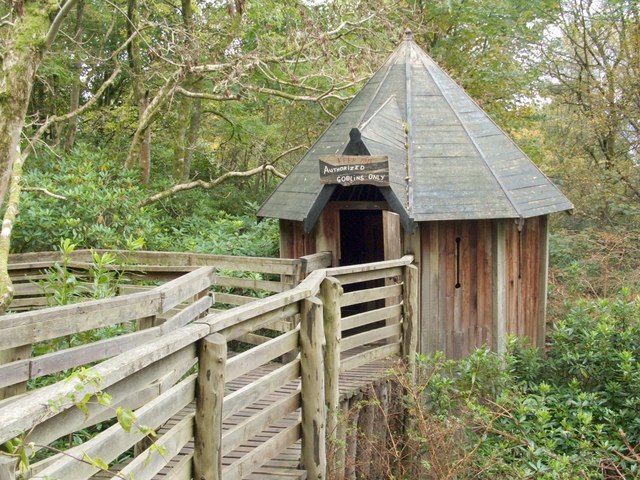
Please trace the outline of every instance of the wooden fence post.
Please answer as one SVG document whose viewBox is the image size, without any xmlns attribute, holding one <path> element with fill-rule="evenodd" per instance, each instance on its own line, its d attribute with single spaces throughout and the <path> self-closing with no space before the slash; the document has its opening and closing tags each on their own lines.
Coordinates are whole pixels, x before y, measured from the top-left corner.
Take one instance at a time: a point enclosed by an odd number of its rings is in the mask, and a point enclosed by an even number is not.
<svg viewBox="0 0 640 480">
<path fill-rule="evenodd" d="M 338 280 L 332 277 L 327 277 L 321 285 L 321 295 L 323 306 L 324 329 L 326 342 L 324 357 L 325 367 L 325 401 L 327 408 L 327 419 L 326 425 L 328 441 L 335 443 L 337 428 L 339 401 L 340 346 L 341 340 L 341 320 L 340 297 L 343 292 L 342 286 Z"/>
<path fill-rule="evenodd" d="M 302 429 L 302 468 L 307 471 L 308 479 L 321 480 L 326 479 L 326 417 L 323 352 L 324 337 L 323 320 L 323 307 L 321 301 L 314 297 L 303 301 L 300 331 L 301 363 Z"/>
<path fill-rule="evenodd" d="M 419 310 L 418 297 L 420 294 L 419 283 L 419 273 L 418 268 L 414 265 L 407 265 L 405 268 L 404 283 L 404 300 L 403 304 L 404 312 L 404 318 L 402 328 L 403 333 L 402 348 L 402 355 L 407 361 L 408 371 L 415 380 L 416 372 L 416 359 L 418 335 L 418 320 Z"/>
<path fill-rule="evenodd" d="M 29 358 L 32 356 L 32 345 L 30 344 L 0 351 L 0 365 L 8 364 L 12 362 Z M 13 396 L 19 395 L 27 391 L 27 382 L 21 382 L 0 389 L 0 400 L 12 397 Z"/>
<path fill-rule="evenodd" d="M 224 394 L 227 347 L 226 337 L 217 333 L 208 336 L 201 340 L 199 352 L 199 367 L 196 395 L 194 454 L 194 480 L 222 480 L 221 452 L 222 442 L 222 411 Z"/>
<path fill-rule="evenodd" d="M 16 462 L 16 458 L 10 456 L 0 452 L 0 480 L 16 480 L 15 472 Z"/>
</svg>

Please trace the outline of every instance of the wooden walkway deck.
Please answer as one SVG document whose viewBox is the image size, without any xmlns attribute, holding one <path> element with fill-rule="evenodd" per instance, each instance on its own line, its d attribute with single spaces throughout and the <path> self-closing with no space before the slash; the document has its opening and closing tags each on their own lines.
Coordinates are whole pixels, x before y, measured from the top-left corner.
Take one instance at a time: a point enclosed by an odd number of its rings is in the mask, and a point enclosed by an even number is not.
<svg viewBox="0 0 640 480">
<path fill-rule="evenodd" d="M 256 458 L 264 458 L 257 453 L 267 441 L 279 435 L 282 440 L 282 451 L 262 465 L 257 465 L 255 471 L 242 476 L 242 480 L 303 480 L 307 478 L 307 472 L 299 469 L 301 448 L 300 441 L 288 442 L 286 438 L 293 436 L 298 437 L 300 409 L 283 418 L 277 419 L 265 430 L 246 441 L 238 448 L 225 454 L 222 461 L 223 475 L 226 468 L 248 455 L 256 455 Z M 373 384 L 386 376 L 393 363 L 392 359 L 375 361 L 340 374 L 339 387 L 341 401 L 365 391 Z M 299 392 L 300 381 L 296 380 L 285 385 L 269 395 L 262 398 L 245 409 L 229 417 L 223 424 L 223 431 L 227 431 L 279 401 L 283 401 Z M 190 464 L 193 454 L 193 442 L 189 442 L 154 478 L 162 480 L 171 479 L 189 479 Z M 228 383 L 227 388 L 229 393 L 240 389 L 278 368 L 281 364 L 273 363 L 263 366 Z M 171 419 L 157 432 L 159 437 L 185 419 L 195 414 L 195 401 L 185 408 Z M 349 350 L 348 357 L 366 351 L 366 346 Z M 99 472 L 93 478 L 100 479 L 115 478 L 106 472 Z M 123 463 L 111 471 L 118 470 L 127 464 Z"/>
<path fill-rule="evenodd" d="M 131 409 L 136 417 L 136 429 L 127 430 L 116 423 L 84 442 L 30 465 L 33 476 L 67 479 L 118 478 L 190 480 L 196 472 L 227 480 L 251 480 L 340 477 L 351 478 L 383 478 L 378 452 L 402 425 L 400 391 L 385 373 L 395 359 L 415 359 L 417 323 L 417 270 L 410 255 L 397 260 L 310 271 L 296 286 L 270 281 L 220 276 L 218 269 L 243 270 L 234 258 L 216 258 L 216 265 L 201 267 L 155 288 L 111 298 L 2 317 L 0 349 L 11 349 L 10 361 L 0 365 L 0 392 L 10 396 L 0 407 L 0 444 L 26 434 L 38 445 L 46 445 L 112 417 L 116 408 Z M 31 358 L 32 344 L 123 323 L 138 322 L 139 330 L 112 338 Z M 13 398 L 31 380 L 89 364 L 90 374 L 44 387 L 18 400 Z M 303 261 L 262 260 L 255 271 L 299 279 Z M 76 408 L 75 398 L 90 398 L 99 391 L 112 396 L 112 405 L 91 404 L 89 417 Z M 261 337 L 261 330 L 275 324 L 289 321 L 287 332 L 273 338 Z M 140 425 L 146 425 L 160 433 L 153 445 L 147 445 Z M 273 293 L 265 298 L 239 298 L 240 293 L 252 288 Z M 236 299 L 238 307 L 214 314 L 209 309 Z M 109 472 L 96 473 L 100 466 L 83 460 L 86 456 L 111 465 Z M 234 340 L 254 346 L 234 357 Z M 0 457 L 0 467 L 15 468 L 15 459 Z M 189 372 L 195 364 L 202 366 L 197 374 Z M 203 259 L 188 261 L 190 270 Z M 224 291 L 211 293 L 213 284 Z"/>
</svg>

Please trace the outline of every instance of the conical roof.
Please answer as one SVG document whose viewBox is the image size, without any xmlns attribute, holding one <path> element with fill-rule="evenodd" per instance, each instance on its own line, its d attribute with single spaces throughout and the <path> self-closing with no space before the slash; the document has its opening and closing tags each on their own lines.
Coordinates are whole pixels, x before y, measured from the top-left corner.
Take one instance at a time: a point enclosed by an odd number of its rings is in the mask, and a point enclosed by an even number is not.
<svg viewBox="0 0 640 480">
<path fill-rule="evenodd" d="M 391 209 L 400 215 L 405 227 L 411 229 L 411 223 L 424 221 L 511 218 L 527 218 L 572 209 L 573 205 L 470 97 L 414 42 L 409 31 L 401 44 L 323 134 L 260 208 L 257 216 L 303 221 L 305 231 L 310 231 L 336 186 L 320 184 L 319 161 L 321 156 L 343 154 L 349 143 L 351 129 L 356 128 L 361 132 L 361 139 L 370 155 L 388 156 L 390 185 L 380 189 Z"/>
</svg>

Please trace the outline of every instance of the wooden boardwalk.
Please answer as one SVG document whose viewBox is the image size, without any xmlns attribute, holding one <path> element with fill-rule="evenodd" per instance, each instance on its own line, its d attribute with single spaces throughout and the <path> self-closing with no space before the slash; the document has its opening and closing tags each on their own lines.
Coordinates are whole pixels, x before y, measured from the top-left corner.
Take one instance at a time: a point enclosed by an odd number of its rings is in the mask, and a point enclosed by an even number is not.
<svg viewBox="0 0 640 480">
<path fill-rule="evenodd" d="M 225 454 L 222 461 L 223 477 L 225 468 L 244 458 L 248 455 L 257 454 L 265 443 L 278 435 L 282 437 L 283 450 L 249 474 L 242 476 L 242 480 L 271 480 L 278 479 L 291 480 L 298 479 L 303 480 L 307 478 L 307 472 L 299 469 L 301 448 L 299 439 L 289 444 L 286 437 L 291 436 L 300 428 L 299 422 L 300 408 L 285 417 L 275 420 L 268 428 L 246 441 L 239 447 Z M 393 365 L 393 359 L 376 360 L 339 375 L 339 388 L 341 401 L 365 391 L 377 381 L 388 375 L 389 370 Z M 225 420 L 223 424 L 223 432 L 228 431 L 272 405 L 297 395 L 300 388 L 300 381 L 296 380 L 285 385 Z M 188 479 L 190 470 L 188 466 L 193 456 L 193 442 L 191 441 L 153 478 L 160 479 Z M 226 388 L 230 393 L 248 385 L 267 374 L 274 371 L 280 364 L 270 363 L 227 383 Z M 195 402 L 194 401 L 172 418 L 157 432 L 160 437 L 182 421 L 195 414 Z M 350 350 L 345 356 L 350 357 L 367 350 L 371 346 L 363 346 Z M 112 474 L 105 472 L 98 472 L 93 478 L 100 479 L 113 478 Z M 125 463 L 112 470 L 118 470 L 126 465 Z M 289 435 L 290 430 L 296 430 Z"/>
<path fill-rule="evenodd" d="M 403 417 L 396 388 L 386 372 L 394 360 L 415 358 L 417 323 L 417 271 L 411 256 L 372 264 L 305 270 L 313 261 L 266 259 L 242 263 L 231 257 L 211 258 L 190 257 L 183 259 L 190 269 L 207 262 L 217 265 L 203 266 L 159 286 L 113 298 L 4 316 L 0 322 L 0 348 L 12 352 L 0 366 L 0 392 L 7 398 L 0 402 L 0 444 L 27 434 L 36 445 L 48 445 L 113 417 L 117 408 L 134 412 L 136 428 L 126 429 L 115 423 L 85 442 L 31 464 L 29 473 L 33 478 L 88 479 L 120 478 L 190 480 L 194 475 L 229 480 L 251 480 L 311 478 L 382 478 L 378 453 Z M 31 345 L 101 328 L 136 323 L 138 330 L 115 337 L 33 357 Z M 18 399 L 27 381 L 85 365 L 88 374 L 44 387 Z M 292 277 L 294 284 L 219 275 L 222 267 Z M 110 406 L 92 401 L 87 413 L 78 409 L 75 400 L 99 394 L 111 397 Z M 0 470 L 14 470 L 17 462 L 13 457 L 0 455 Z M 264 298 L 242 297 L 249 288 L 273 293 Z M 150 446 L 142 425 L 159 432 Z M 276 330 L 285 326 L 281 335 L 265 337 L 262 329 Z M 217 312 L 218 303 L 234 303 L 237 307 Z M 99 473 L 100 465 L 84 459 L 98 459 L 111 467 Z M 249 349 L 233 355 L 237 340 Z M 27 261 L 23 269 L 41 268 Z"/>
</svg>

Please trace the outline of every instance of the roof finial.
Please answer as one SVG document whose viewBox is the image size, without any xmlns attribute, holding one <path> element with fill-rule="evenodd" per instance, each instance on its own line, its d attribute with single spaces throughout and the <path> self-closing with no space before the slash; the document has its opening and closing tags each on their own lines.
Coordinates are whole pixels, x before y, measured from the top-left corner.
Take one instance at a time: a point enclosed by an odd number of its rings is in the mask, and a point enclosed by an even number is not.
<svg viewBox="0 0 640 480">
<path fill-rule="evenodd" d="M 413 34 L 411 30 L 412 29 L 407 28 L 405 31 L 405 40 L 408 41 L 412 41 L 413 39 Z"/>
</svg>

